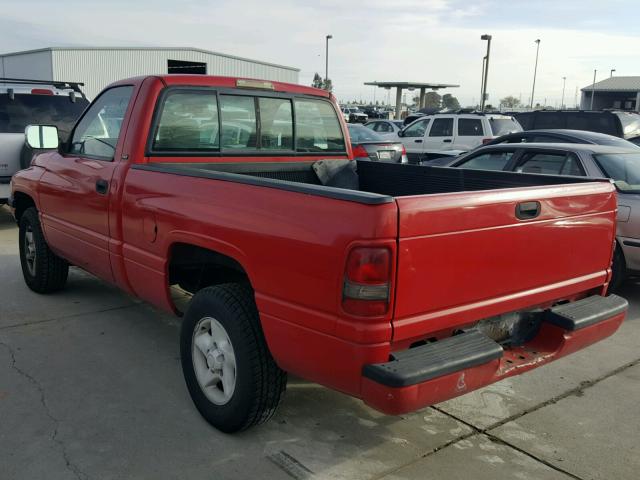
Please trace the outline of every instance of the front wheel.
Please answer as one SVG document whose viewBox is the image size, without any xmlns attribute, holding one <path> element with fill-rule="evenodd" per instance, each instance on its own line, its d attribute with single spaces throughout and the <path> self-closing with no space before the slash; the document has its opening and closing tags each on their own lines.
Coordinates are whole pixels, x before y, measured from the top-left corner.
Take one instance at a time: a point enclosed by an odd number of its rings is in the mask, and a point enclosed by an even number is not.
<svg viewBox="0 0 640 480">
<path fill-rule="evenodd" d="M 22 271 L 25 282 L 30 289 L 38 293 L 50 293 L 62 289 L 67 281 L 69 267 L 68 263 L 51 251 L 44 237 L 38 215 L 38 211 L 33 207 L 26 210 L 20 218 L 19 227 L 19 248 Z"/>
<path fill-rule="evenodd" d="M 181 329 L 181 358 L 183 371 L 188 390 L 197 409 L 208 422 L 221 431 L 229 433 L 236 432 L 267 421 L 274 414 L 286 386 L 286 373 L 277 366 L 268 349 L 260 324 L 258 313 L 250 287 L 238 284 L 224 284 L 203 289 L 193 297 L 184 317 Z"/>
</svg>

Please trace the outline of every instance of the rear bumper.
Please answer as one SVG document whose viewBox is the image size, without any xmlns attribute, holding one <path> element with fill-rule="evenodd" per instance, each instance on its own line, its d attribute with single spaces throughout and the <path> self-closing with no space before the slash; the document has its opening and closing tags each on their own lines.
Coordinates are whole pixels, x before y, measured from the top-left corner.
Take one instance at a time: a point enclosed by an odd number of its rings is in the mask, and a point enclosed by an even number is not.
<svg viewBox="0 0 640 480">
<path fill-rule="evenodd" d="M 625 317 L 628 305 L 625 299 L 614 295 L 607 297 L 595 296 L 548 310 L 536 336 L 524 345 L 504 349 L 490 339 L 475 331 L 430 344 L 399 354 L 391 361 L 384 364 L 366 365 L 363 369 L 361 394 L 364 401 L 371 406 L 387 414 L 402 414 L 450 399 L 505 378 L 522 373 L 572 353 L 611 335 L 618 329 Z"/>
</svg>

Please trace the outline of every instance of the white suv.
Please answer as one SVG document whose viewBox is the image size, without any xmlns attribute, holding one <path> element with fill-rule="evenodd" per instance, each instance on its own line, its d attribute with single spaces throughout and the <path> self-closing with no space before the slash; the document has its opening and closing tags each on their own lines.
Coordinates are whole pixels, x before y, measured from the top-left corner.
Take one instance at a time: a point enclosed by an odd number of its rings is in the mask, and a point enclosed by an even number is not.
<svg viewBox="0 0 640 480">
<path fill-rule="evenodd" d="M 80 89 L 81 83 L 3 78 L 0 78 L 0 205 L 6 202 L 9 192 L 9 183 L 12 175 L 19 170 L 29 166 L 33 152 L 25 143 L 25 129 L 28 124 L 56 125 L 62 140 L 66 140 L 67 135 L 84 109 L 89 103 Z"/>
<path fill-rule="evenodd" d="M 404 145 L 410 162 L 415 163 L 445 155 L 455 155 L 471 150 L 496 137 L 509 133 L 523 131 L 521 126 L 513 116 L 487 113 L 444 113 L 440 114 L 426 115 L 416 120 L 397 133 Z"/>
</svg>

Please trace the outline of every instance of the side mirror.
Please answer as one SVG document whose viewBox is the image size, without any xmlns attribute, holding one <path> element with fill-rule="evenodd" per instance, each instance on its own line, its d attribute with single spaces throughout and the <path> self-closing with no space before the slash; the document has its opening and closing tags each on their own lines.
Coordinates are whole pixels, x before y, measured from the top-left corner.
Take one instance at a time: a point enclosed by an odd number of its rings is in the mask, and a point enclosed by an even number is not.
<svg viewBox="0 0 640 480">
<path fill-rule="evenodd" d="M 400 130 L 397 132 L 397 136 L 400 137 L 404 137 L 404 130 Z"/>
<path fill-rule="evenodd" d="M 58 132 L 57 127 L 45 125 L 28 125 L 25 130 L 26 144 L 33 149 L 54 149 L 58 147 L 59 143 Z"/>
</svg>

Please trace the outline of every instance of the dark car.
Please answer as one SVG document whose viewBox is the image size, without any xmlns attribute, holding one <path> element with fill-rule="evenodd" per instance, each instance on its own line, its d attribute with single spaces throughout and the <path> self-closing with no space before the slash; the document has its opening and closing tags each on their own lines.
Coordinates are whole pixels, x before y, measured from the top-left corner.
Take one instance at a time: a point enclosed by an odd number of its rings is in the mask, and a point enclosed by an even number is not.
<svg viewBox="0 0 640 480">
<path fill-rule="evenodd" d="M 366 160 L 399 163 L 408 163 L 405 147 L 401 142 L 390 140 L 383 137 L 377 133 L 366 127 L 361 125 L 348 124 L 348 128 L 355 160 Z"/>
<path fill-rule="evenodd" d="M 494 170 L 551 175 L 565 175 L 613 179 L 618 191 L 617 229 L 615 255 L 613 261 L 613 276 L 610 283 L 614 287 L 618 286 L 627 274 L 640 275 L 640 150 L 635 146 L 630 145 L 625 147 L 605 145 L 581 144 L 519 143 L 484 146 L 460 156 L 448 164 L 449 167 L 479 170 Z"/>
<path fill-rule="evenodd" d="M 588 131 L 579 130 L 557 129 L 542 129 L 538 130 L 531 130 L 504 135 L 485 143 L 485 145 L 495 145 L 509 143 L 567 143 L 590 144 L 617 146 L 623 148 L 632 148 L 637 145 L 618 137 L 606 134 Z"/>
<path fill-rule="evenodd" d="M 615 111 L 548 110 L 539 110 L 537 111 L 516 113 L 515 117 L 525 130 L 552 129 L 564 129 L 583 130 L 607 134 L 626 139 L 636 143 L 640 142 L 640 114 L 635 112 Z"/>
</svg>

